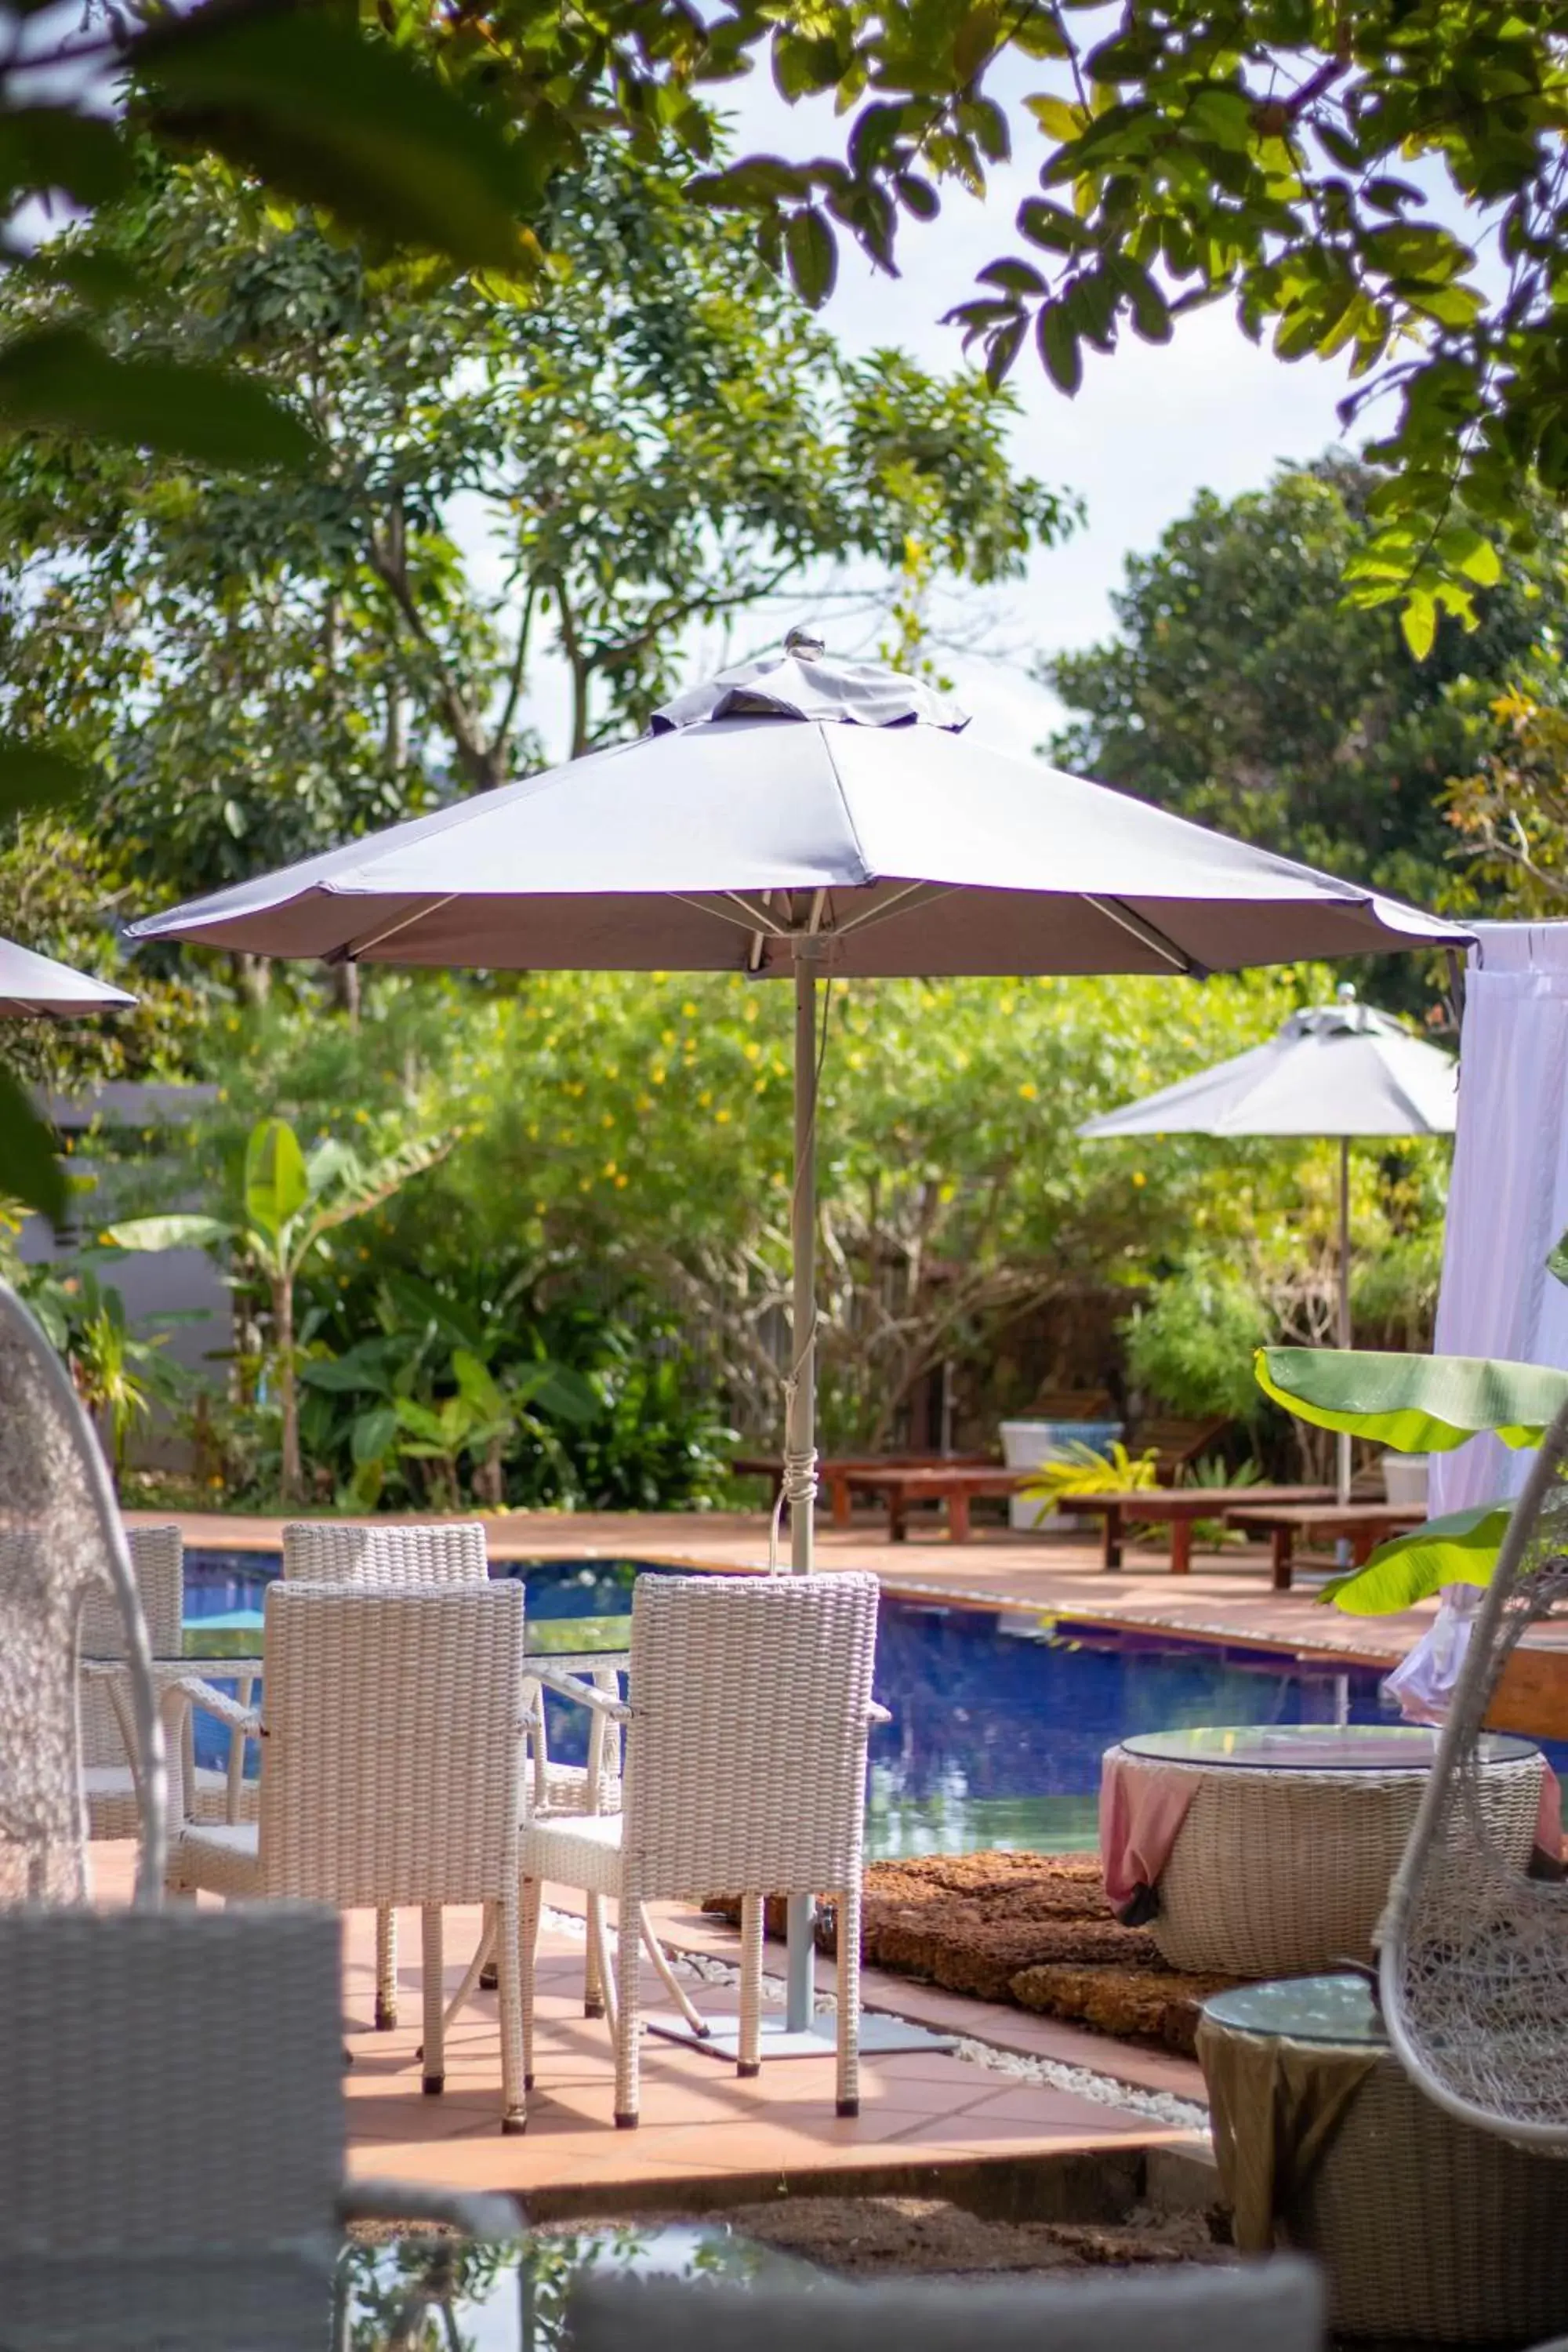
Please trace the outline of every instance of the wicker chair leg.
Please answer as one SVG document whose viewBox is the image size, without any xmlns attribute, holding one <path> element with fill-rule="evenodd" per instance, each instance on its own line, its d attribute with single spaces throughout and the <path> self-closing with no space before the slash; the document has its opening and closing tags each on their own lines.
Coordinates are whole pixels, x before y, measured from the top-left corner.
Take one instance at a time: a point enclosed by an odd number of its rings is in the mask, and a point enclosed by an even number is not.
<svg viewBox="0 0 1568 2352">
<path fill-rule="evenodd" d="M 761 1986 L 763 1942 L 763 1901 L 755 1894 L 742 1896 L 741 1924 L 740 1981 L 740 2018 L 737 2072 L 741 2077 L 756 2077 L 761 2072 L 760 2045 Z"/>
<path fill-rule="evenodd" d="M 397 1998 L 397 1947 L 395 1913 L 389 1907 L 376 1912 L 375 1998 L 374 2022 L 377 2031 L 395 2030 L 398 2021 Z"/>
<path fill-rule="evenodd" d="M 858 2059 L 859 2055 L 861 1892 L 859 1883 L 837 1892 L 837 2114 L 841 2117 L 854 2117 L 859 2114 Z"/>
<path fill-rule="evenodd" d="M 519 1971 L 524 2094 L 532 2090 L 534 2084 L 534 2037 L 537 1944 L 542 1902 L 542 1884 L 535 1879 L 524 1879 L 521 1890 Z"/>
<path fill-rule="evenodd" d="M 501 2133 L 514 2136 L 526 2130 L 525 2065 L 524 2039 L 520 1990 L 521 1929 L 518 1887 L 515 1880 L 497 1907 L 498 2001 L 500 2021 L 502 2107 Z"/>
<path fill-rule="evenodd" d="M 605 1911 L 603 1899 L 595 1897 L 588 1922 L 590 1942 L 595 1957 L 596 1969 L 601 1990 L 601 2011 L 606 2017 L 613 2041 L 617 2030 L 618 2004 L 616 1990 L 616 1965 L 610 1951 Z"/>
<path fill-rule="evenodd" d="M 617 2129 L 637 2127 L 640 2103 L 640 1974 L 642 1942 L 640 1930 L 641 1901 L 633 1886 L 623 1882 L 618 1906 L 616 1952 L 616 1988 L 615 2121 Z"/>
<path fill-rule="evenodd" d="M 427 1905 L 421 1907 L 422 1944 L 422 1983 L 424 2011 L 423 2089 L 427 2095 L 440 2095 L 444 2088 L 445 2011 L 443 1976 L 443 1916 L 440 1906 Z"/>
<path fill-rule="evenodd" d="M 710 2025 L 695 2005 L 678 1978 L 644 1908 L 640 1923 L 645 1946 L 663 1985 L 689 2029 L 700 2038 L 707 2038 L 711 2032 Z"/>
<path fill-rule="evenodd" d="M 483 1986 L 487 1976 L 493 1976 L 496 1969 L 497 1906 L 488 1903 L 483 1908 L 481 1935 L 458 1990 L 445 2005 L 445 2028 L 449 2031 L 455 2020 L 477 1990 Z"/>
<path fill-rule="evenodd" d="M 584 1991 L 584 2013 L 586 2018 L 601 2018 L 606 2014 L 605 1975 L 603 1964 L 604 1923 L 603 1897 L 589 1893 L 585 1898 L 586 1934 Z"/>
</svg>

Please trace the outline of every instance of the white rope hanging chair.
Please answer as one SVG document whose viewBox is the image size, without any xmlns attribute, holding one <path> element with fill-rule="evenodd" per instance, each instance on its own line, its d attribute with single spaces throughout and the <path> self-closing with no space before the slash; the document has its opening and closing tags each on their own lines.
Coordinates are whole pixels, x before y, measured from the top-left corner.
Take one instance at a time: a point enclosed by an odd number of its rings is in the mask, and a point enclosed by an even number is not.
<svg viewBox="0 0 1568 2352">
<path fill-rule="evenodd" d="M 1568 1601 L 1568 1406 L 1549 1428 L 1516 1506 L 1479 1614 L 1423 1801 L 1378 1929 L 1381 2003 L 1392 2046 L 1416 2086 L 1458 2119 L 1542 2152 L 1568 2155 L 1568 1883 L 1531 1876 L 1503 1853 L 1479 1801 L 1478 1750 L 1486 1715 L 1508 1660 L 1523 1634 Z"/>
</svg>

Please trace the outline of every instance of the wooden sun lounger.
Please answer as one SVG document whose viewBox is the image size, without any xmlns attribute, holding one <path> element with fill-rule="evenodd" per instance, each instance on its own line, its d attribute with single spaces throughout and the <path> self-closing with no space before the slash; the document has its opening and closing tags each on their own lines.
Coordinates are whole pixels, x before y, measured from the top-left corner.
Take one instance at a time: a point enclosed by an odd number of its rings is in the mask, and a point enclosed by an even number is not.
<svg viewBox="0 0 1568 2352">
<path fill-rule="evenodd" d="M 1267 1534 L 1270 1540 L 1272 1581 L 1276 1591 L 1291 1589 L 1296 1539 L 1348 1543 L 1352 1565 L 1362 1566 L 1379 1544 L 1391 1536 L 1421 1526 L 1428 1516 L 1425 1507 L 1382 1503 L 1339 1505 L 1331 1498 L 1325 1505 L 1299 1501 L 1292 1507 L 1272 1506 L 1254 1490 L 1224 1512 L 1225 1523 L 1246 1533 Z"/>
<path fill-rule="evenodd" d="M 887 1473 L 897 1475 L 926 1470 L 989 1469 L 1004 1475 L 992 1457 L 969 1454 L 944 1455 L 935 1453 L 918 1453 L 906 1455 L 878 1454 L 823 1458 L 818 1464 L 819 1486 L 828 1496 L 833 1526 L 845 1528 L 851 1524 L 853 1496 L 858 1491 L 880 1496 L 879 1479 Z M 783 1482 L 783 1466 L 778 1457 L 735 1457 L 730 1465 L 737 1475 L 764 1477 L 770 1481 L 770 1502 L 776 1502 Z"/>
<path fill-rule="evenodd" d="M 1194 1524 L 1202 1520 L 1223 1520 L 1227 1526 L 1238 1523 L 1229 1505 L 1237 1496 L 1244 1496 L 1248 1507 L 1285 1507 L 1333 1503 L 1333 1489 L 1299 1486 L 1253 1487 L 1242 1489 L 1164 1487 L 1064 1496 L 1056 1500 L 1055 1509 L 1068 1515 L 1103 1519 L 1102 1570 L 1120 1570 L 1127 1528 L 1168 1522 L 1171 1528 L 1171 1573 L 1189 1573 Z"/>
<path fill-rule="evenodd" d="M 970 1503 L 976 1497 L 1008 1497 L 1038 1475 L 1037 1470 L 1009 1469 L 1000 1465 L 944 1463 L 936 1466 L 883 1467 L 855 1472 L 853 1485 L 887 1501 L 890 1541 L 907 1541 L 909 1507 L 919 1502 L 940 1502 L 945 1506 L 949 1541 L 958 1543 L 968 1541 L 972 1532 Z"/>
</svg>

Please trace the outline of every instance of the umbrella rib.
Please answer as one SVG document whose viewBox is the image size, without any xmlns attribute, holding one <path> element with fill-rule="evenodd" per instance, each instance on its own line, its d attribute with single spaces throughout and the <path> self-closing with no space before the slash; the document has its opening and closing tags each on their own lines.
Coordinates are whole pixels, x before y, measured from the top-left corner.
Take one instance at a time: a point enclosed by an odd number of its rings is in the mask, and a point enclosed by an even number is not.
<svg viewBox="0 0 1568 2352">
<path fill-rule="evenodd" d="M 837 936 L 843 938 L 861 929 L 874 925 L 902 908 L 908 910 L 908 902 L 915 898 L 922 908 L 952 893 L 960 886 L 930 884 L 917 881 L 907 884 L 887 898 L 879 901 L 847 921 L 837 926 Z"/>
<path fill-rule="evenodd" d="M 330 962 L 354 962 L 367 953 L 429 916 L 438 913 L 453 903 L 458 894 L 454 893 L 423 902 L 412 911 L 361 940 L 350 940 L 322 961 Z"/>
<path fill-rule="evenodd" d="M 1085 892 L 1083 900 L 1130 935 L 1162 956 L 1182 975 L 1202 979 L 1208 976 L 1207 969 L 1185 952 L 1164 933 L 1118 899 Z"/>
</svg>

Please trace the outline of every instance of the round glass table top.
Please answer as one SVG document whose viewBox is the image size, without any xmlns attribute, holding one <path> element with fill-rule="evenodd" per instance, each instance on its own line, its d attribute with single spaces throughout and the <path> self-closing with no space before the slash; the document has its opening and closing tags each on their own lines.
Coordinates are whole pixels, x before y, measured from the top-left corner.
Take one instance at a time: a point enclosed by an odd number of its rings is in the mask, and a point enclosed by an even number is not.
<svg viewBox="0 0 1568 2352">
<path fill-rule="evenodd" d="M 1129 1736 L 1121 1743 L 1126 1752 L 1141 1760 L 1258 1769 L 1333 1770 L 1380 1772 L 1428 1770 L 1436 1754 L 1438 1734 L 1428 1727 L 1393 1724 L 1385 1726 L 1335 1726 L 1330 1725 L 1206 1727 Z M 1517 1762 L 1536 1752 L 1532 1742 L 1506 1735 L 1485 1735 L 1479 1745 L 1480 1761 L 1494 1764 Z"/>
<path fill-rule="evenodd" d="M 1244 1986 L 1212 1997 L 1203 2004 L 1203 2015 L 1219 2026 L 1263 2037 L 1283 2037 L 1296 2042 L 1345 2047 L 1387 2049 L 1387 2034 L 1374 2005 L 1370 1983 L 1359 1974 L 1345 1972 Z"/>
</svg>

